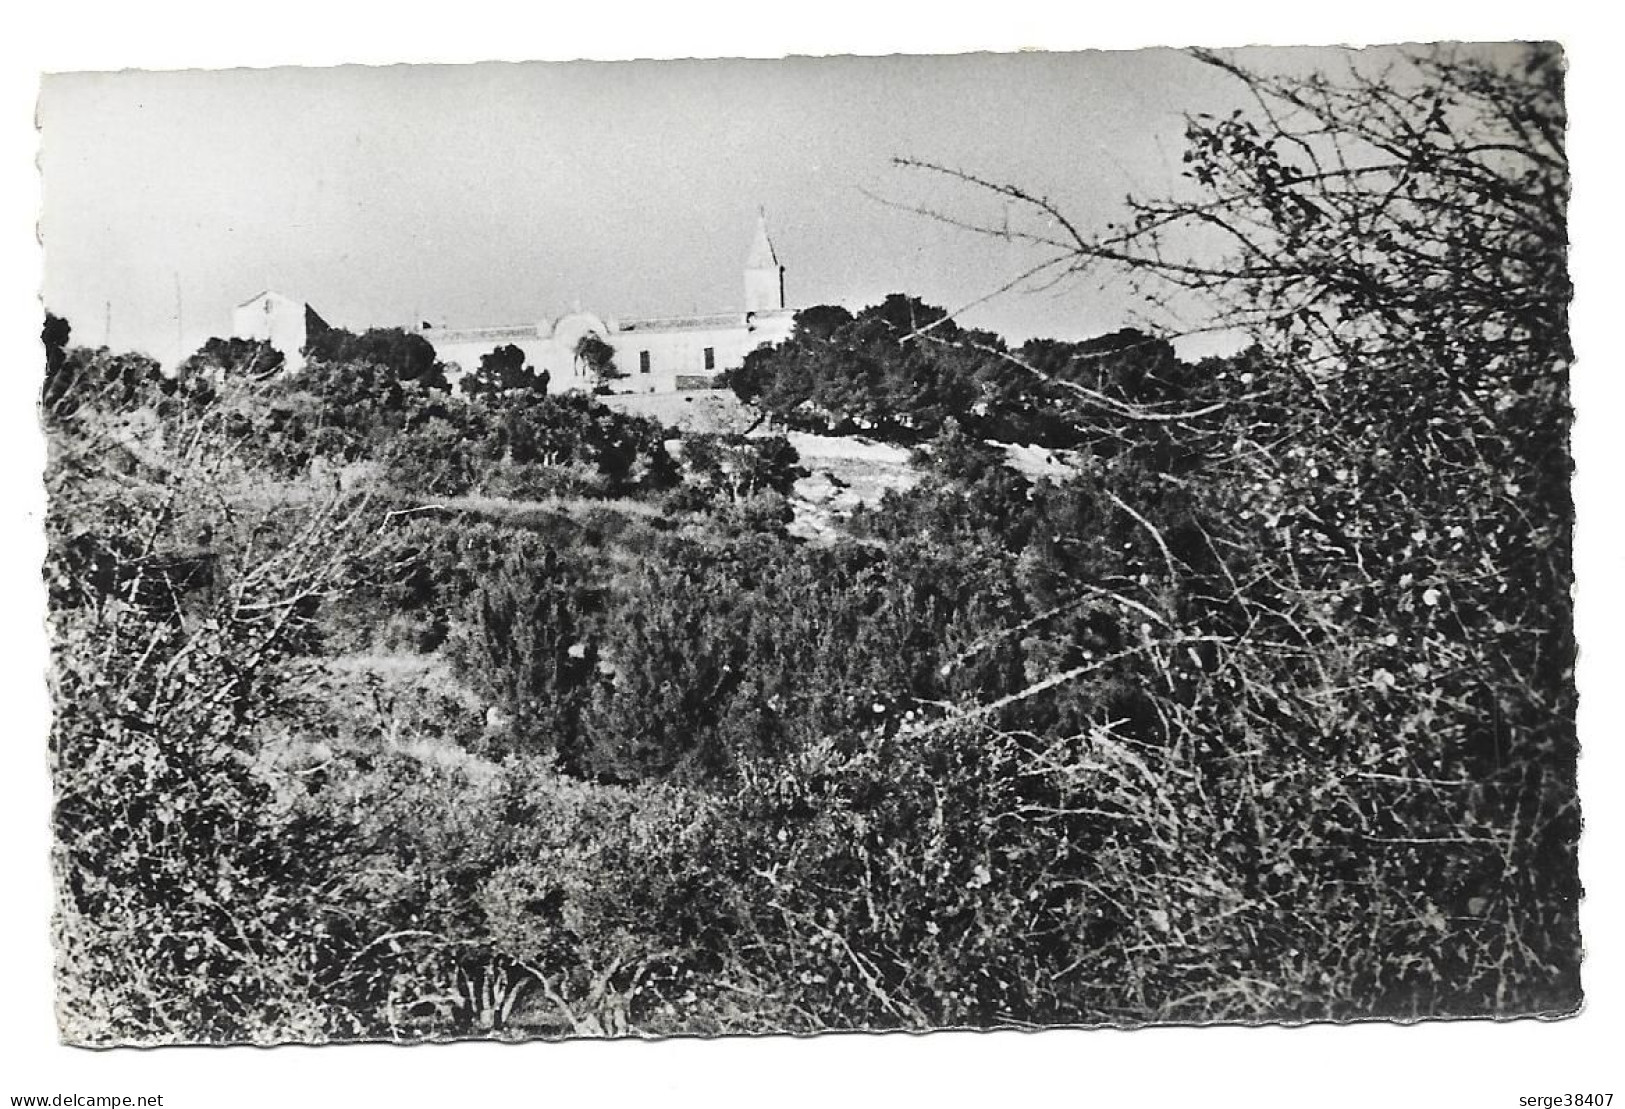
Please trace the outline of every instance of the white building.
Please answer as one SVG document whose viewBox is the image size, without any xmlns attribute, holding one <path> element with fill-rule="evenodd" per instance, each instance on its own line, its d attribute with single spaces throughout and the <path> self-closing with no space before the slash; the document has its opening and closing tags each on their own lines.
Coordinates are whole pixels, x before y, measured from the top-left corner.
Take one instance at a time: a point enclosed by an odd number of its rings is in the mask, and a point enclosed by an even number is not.
<svg viewBox="0 0 1625 1109">
<path fill-rule="evenodd" d="M 263 341 L 284 355 L 284 365 L 295 372 L 304 366 L 303 352 L 311 329 L 325 327 L 325 323 L 308 304 L 268 290 L 261 292 L 233 309 L 231 336 L 238 338 Z"/>
<path fill-rule="evenodd" d="M 532 368 L 549 373 L 553 392 L 590 388 L 594 383 L 587 368 L 574 356 L 579 342 L 588 334 L 596 334 L 614 349 L 616 368 L 625 376 L 612 385 L 616 392 L 665 392 L 711 387 L 720 372 L 740 366 L 748 352 L 789 337 L 795 313 L 785 306 L 784 274 L 767 232 L 764 218 L 760 217 L 744 269 L 744 310 L 701 315 L 619 318 L 578 311 L 536 324 L 471 328 L 420 328 L 420 333 L 433 344 L 439 360 L 466 373 L 477 368 L 482 357 L 501 345 L 520 347 Z"/>
</svg>

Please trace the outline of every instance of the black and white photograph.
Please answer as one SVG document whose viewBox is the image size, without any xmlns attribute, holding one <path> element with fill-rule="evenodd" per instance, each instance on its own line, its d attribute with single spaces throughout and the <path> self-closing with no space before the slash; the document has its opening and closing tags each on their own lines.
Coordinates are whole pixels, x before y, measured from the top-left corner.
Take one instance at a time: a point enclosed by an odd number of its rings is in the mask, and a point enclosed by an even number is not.
<svg viewBox="0 0 1625 1109">
<path fill-rule="evenodd" d="M 1081 1037 L 1323 1030 L 1584 1022 L 1596 930 L 1582 931 L 1582 827 L 1608 796 L 1580 790 L 1568 71 L 1561 41 L 1471 38 L 1422 42 L 54 70 L 36 76 L 39 292 L 32 388 L 42 444 L 39 534 L 48 730 L 11 737 L 48 768 L 50 1010 L 33 1016 L 69 1048 L 387 1044 L 411 1058 L 490 1040 L 544 1061 L 576 1040 L 704 1041 L 842 1033 L 1037 1033 Z"/>
</svg>

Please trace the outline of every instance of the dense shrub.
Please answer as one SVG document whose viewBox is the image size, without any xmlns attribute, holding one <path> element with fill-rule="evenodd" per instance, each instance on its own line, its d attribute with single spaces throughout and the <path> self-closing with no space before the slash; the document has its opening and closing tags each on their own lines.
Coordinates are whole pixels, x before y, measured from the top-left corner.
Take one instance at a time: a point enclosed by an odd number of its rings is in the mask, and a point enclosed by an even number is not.
<svg viewBox="0 0 1625 1109">
<path fill-rule="evenodd" d="M 371 364 L 386 370 L 396 381 L 413 383 L 419 387 L 443 390 L 448 388 L 443 365 L 438 362 L 432 344 L 421 335 L 410 333 L 400 328 L 370 329 L 359 335 L 323 324 L 309 329 L 304 353 L 312 360 L 338 364 Z"/>
<path fill-rule="evenodd" d="M 337 578 L 356 519 L 350 507 L 334 502 L 265 550 L 265 564 L 209 557 L 207 575 L 173 573 L 200 526 L 224 536 L 233 520 L 209 500 L 212 473 L 230 447 L 219 421 L 204 421 L 183 438 L 188 449 L 151 460 L 156 493 L 134 498 L 102 468 L 109 419 L 80 407 L 78 419 L 58 433 L 52 473 L 64 482 L 52 503 L 47 579 L 59 585 L 52 623 L 54 717 L 50 748 L 56 788 L 54 859 L 60 892 L 56 920 L 63 1029 L 74 1039 L 92 1043 L 320 1037 L 335 1028 L 317 983 L 331 949 L 312 925 L 327 894 L 336 832 L 331 822 L 290 820 L 256 761 L 256 733 L 288 700 L 284 661 L 310 649 L 315 608 Z M 78 560 L 84 550 L 96 551 L 94 568 Z"/>
</svg>

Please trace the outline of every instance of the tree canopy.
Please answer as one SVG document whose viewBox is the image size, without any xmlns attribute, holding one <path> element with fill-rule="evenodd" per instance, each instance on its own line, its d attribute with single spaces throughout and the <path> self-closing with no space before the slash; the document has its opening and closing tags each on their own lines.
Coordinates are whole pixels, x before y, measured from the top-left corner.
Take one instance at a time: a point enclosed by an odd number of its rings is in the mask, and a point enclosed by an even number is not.
<svg viewBox="0 0 1625 1109">
<path fill-rule="evenodd" d="M 437 359 L 433 346 L 422 336 L 397 328 L 372 328 L 359 335 L 340 328 L 325 327 L 309 332 L 304 352 L 309 358 L 334 363 L 373 362 L 390 370 L 398 381 L 414 383 L 423 388 L 448 389 L 443 366 Z"/>
<path fill-rule="evenodd" d="M 614 349 L 603 337 L 593 332 L 587 332 L 578 341 L 573 352 L 574 359 L 584 367 L 594 383 L 596 389 L 606 389 L 610 382 L 627 376 L 616 366 Z"/>
<path fill-rule="evenodd" d="M 228 338 L 213 337 L 181 364 L 180 371 L 183 375 L 202 374 L 218 378 L 231 377 L 264 377 L 279 371 L 286 361 L 284 355 L 265 341 L 234 337 Z"/>
<path fill-rule="evenodd" d="M 470 395 L 503 394 L 522 391 L 541 394 L 547 391 L 549 376 L 545 370 L 539 373 L 527 363 L 523 350 L 511 343 L 498 347 L 482 356 L 478 368 L 464 376 L 459 386 L 462 391 Z"/>
</svg>

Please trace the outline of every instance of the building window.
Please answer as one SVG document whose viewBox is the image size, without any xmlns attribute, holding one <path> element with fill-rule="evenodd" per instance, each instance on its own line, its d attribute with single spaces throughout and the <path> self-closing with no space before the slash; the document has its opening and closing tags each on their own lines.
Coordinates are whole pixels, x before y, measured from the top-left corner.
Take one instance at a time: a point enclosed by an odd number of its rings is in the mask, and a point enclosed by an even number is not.
<svg viewBox="0 0 1625 1109">
<path fill-rule="evenodd" d="M 713 347 L 706 347 L 704 350 L 704 369 L 708 371 L 714 370 L 715 366 L 715 352 Z"/>
<path fill-rule="evenodd" d="M 639 352 L 639 371 L 643 374 L 647 374 L 651 372 L 651 355 L 649 351 L 645 350 Z"/>
</svg>

